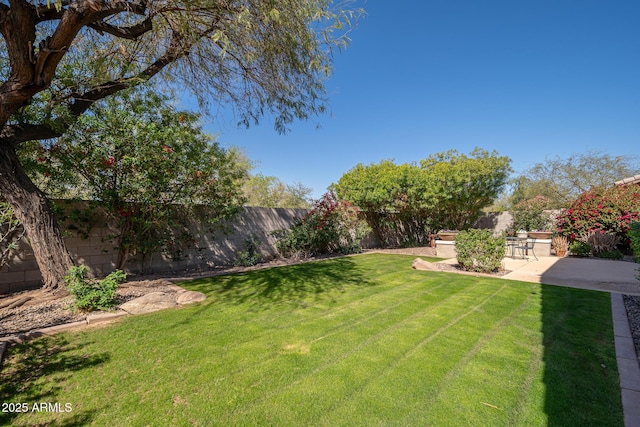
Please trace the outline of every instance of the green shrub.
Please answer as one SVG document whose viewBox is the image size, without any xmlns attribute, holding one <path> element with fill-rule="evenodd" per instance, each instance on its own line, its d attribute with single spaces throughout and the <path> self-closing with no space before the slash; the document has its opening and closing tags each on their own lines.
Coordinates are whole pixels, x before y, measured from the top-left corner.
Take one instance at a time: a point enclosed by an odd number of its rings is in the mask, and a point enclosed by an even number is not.
<svg viewBox="0 0 640 427">
<path fill-rule="evenodd" d="M 545 213 L 545 209 L 551 207 L 549 198 L 542 196 L 537 196 L 531 199 L 521 201 L 512 207 L 511 212 L 513 216 L 512 230 L 539 231 L 547 231 L 552 229 L 552 222 L 549 214 Z"/>
<path fill-rule="evenodd" d="M 591 247 L 588 243 L 581 241 L 577 241 L 572 242 L 569 249 L 571 254 L 578 257 L 588 257 L 591 252 Z"/>
<path fill-rule="evenodd" d="M 483 229 L 471 229 L 466 231 L 462 231 L 456 236 L 455 243 L 455 248 L 459 265 L 465 270 L 479 272 L 491 272 L 499 270 L 502 265 L 502 261 L 505 255 L 505 237 L 502 235 L 498 236 L 494 236 L 491 230 Z"/>
<path fill-rule="evenodd" d="M 257 265 L 262 259 L 262 255 L 259 250 L 260 243 L 256 236 L 252 236 L 244 240 L 245 250 L 237 253 L 236 264 L 238 266 L 243 266 L 247 267 Z"/>
<path fill-rule="evenodd" d="M 295 223 L 290 230 L 277 232 L 280 236 L 275 248 L 285 257 L 305 257 L 317 254 L 339 252 L 347 254 L 361 252 L 361 241 L 371 230 L 364 221 L 359 218 L 359 209 L 349 202 L 337 200 L 335 194 L 327 193 L 319 200 L 314 203 L 314 208 L 301 220 Z"/>
<path fill-rule="evenodd" d="M 601 251 L 597 253 L 594 255 L 600 258 L 618 260 L 623 259 L 624 256 L 622 252 L 616 249 L 615 250 Z"/>
<path fill-rule="evenodd" d="M 630 246 L 633 252 L 634 258 L 636 262 L 640 263 L 640 222 L 635 222 L 631 223 L 627 235 L 630 241 Z"/>
<path fill-rule="evenodd" d="M 120 270 L 116 270 L 100 281 L 86 278 L 87 267 L 81 264 L 80 266 L 72 267 L 64 278 L 67 284 L 67 289 L 75 298 L 75 307 L 83 311 L 106 310 L 112 309 L 115 305 L 116 301 L 116 290 L 121 282 L 126 279 L 126 274 Z"/>
</svg>

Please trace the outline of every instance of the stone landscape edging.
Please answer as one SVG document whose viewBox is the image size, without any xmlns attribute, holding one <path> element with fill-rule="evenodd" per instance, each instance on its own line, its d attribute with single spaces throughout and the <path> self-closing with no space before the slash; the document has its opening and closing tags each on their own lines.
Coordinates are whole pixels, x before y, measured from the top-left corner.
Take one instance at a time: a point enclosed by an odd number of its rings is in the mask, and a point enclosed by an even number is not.
<svg viewBox="0 0 640 427">
<path fill-rule="evenodd" d="M 44 336 L 51 336 L 61 332 L 112 321 L 122 317 L 137 315 L 123 310 L 119 310 L 115 312 L 100 312 L 87 314 L 86 318 L 80 321 L 65 323 L 44 328 L 36 329 L 22 333 L 8 336 L 0 338 L 0 369 L 1 371 L 4 359 L 4 355 L 10 344 L 18 344 L 26 341 Z M 192 292 L 174 284 L 166 286 L 170 289 L 176 291 L 176 301 L 178 295 L 189 292 Z M 186 303 L 180 304 L 176 303 L 176 307 L 181 307 L 191 303 Z"/>
</svg>

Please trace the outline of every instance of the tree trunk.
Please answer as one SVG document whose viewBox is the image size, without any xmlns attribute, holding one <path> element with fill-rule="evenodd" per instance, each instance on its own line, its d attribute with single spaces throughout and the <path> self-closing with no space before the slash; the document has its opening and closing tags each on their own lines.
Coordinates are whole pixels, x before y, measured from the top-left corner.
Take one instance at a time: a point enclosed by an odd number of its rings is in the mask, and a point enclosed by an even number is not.
<svg viewBox="0 0 640 427">
<path fill-rule="evenodd" d="M 43 289 L 48 292 L 62 293 L 66 292 L 63 277 L 73 265 L 72 259 L 67 249 L 61 233 L 47 199 L 44 193 L 38 189 L 25 173 L 16 153 L 14 145 L 9 142 L 0 140 L 0 190 L 8 202 L 13 206 L 16 217 L 22 223 L 25 230 L 41 273 L 43 278 Z"/>
</svg>

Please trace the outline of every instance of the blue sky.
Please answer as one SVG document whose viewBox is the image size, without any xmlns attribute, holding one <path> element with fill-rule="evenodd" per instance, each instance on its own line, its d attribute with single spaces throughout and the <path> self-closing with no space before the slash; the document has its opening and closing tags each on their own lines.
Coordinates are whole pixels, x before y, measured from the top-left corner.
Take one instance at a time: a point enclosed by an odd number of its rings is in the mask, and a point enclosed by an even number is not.
<svg viewBox="0 0 640 427">
<path fill-rule="evenodd" d="M 399 163 L 417 161 L 437 152 L 455 149 L 466 154 L 476 146 L 511 157 L 516 173 L 548 158 L 596 149 L 614 155 L 640 155 L 640 0 L 528 0 L 482 0 L 398 1 L 369 0 L 365 6 L 367 14 L 351 34 L 352 44 L 335 58 L 335 74 L 325 83 L 330 97 L 330 113 L 292 126 L 288 135 L 278 135 L 267 117 L 257 128 L 236 128 L 233 116 L 220 115 L 204 127 L 224 145 L 243 146 L 251 159 L 260 162 L 254 173 L 276 176 L 287 183 L 299 182 L 314 189 L 313 196 L 318 198 L 332 182 L 358 163 L 368 164 L 391 158 Z"/>
</svg>

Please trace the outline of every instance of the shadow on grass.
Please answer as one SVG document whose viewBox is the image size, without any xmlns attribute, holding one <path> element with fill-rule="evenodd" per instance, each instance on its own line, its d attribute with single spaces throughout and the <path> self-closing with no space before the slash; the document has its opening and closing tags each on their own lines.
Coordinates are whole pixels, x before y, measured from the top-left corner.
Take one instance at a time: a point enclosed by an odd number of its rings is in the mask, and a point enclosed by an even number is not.
<svg viewBox="0 0 640 427">
<path fill-rule="evenodd" d="M 542 285 L 543 358 L 544 364 L 545 409 L 548 419 L 548 426 L 619 426 L 624 425 L 613 332 L 610 297 L 608 293 L 547 285 Z"/>
<path fill-rule="evenodd" d="M 33 404 L 46 403 L 59 404 L 63 411 L 66 403 L 71 403 L 71 411 L 60 415 L 65 418 L 46 424 L 64 426 L 85 425 L 91 422 L 96 416 L 96 411 L 80 411 L 75 408 L 76 402 L 68 402 L 63 394 L 62 385 L 73 372 L 99 365 L 110 360 L 109 353 L 72 355 L 68 353 L 79 351 L 80 347 L 70 345 L 64 337 L 58 336 L 39 339 L 11 347 L 0 372 L 0 402 L 7 403 L 28 403 L 27 419 L 33 411 Z M 18 412 L 0 412 L 0 425 L 12 425 L 14 419 L 20 415 Z M 55 381 L 41 382 L 40 378 L 46 378 L 50 375 L 55 375 Z"/>
<path fill-rule="evenodd" d="M 332 292 L 344 292 L 346 288 L 352 285 L 360 286 L 370 284 L 351 257 L 345 257 L 323 261 L 306 263 L 214 277 L 180 283 L 187 288 L 202 292 L 216 300 L 239 304 L 244 304 L 259 308 L 265 308 L 280 304 L 303 306 L 311 299 L 319 299 Z"/>
</svg>

